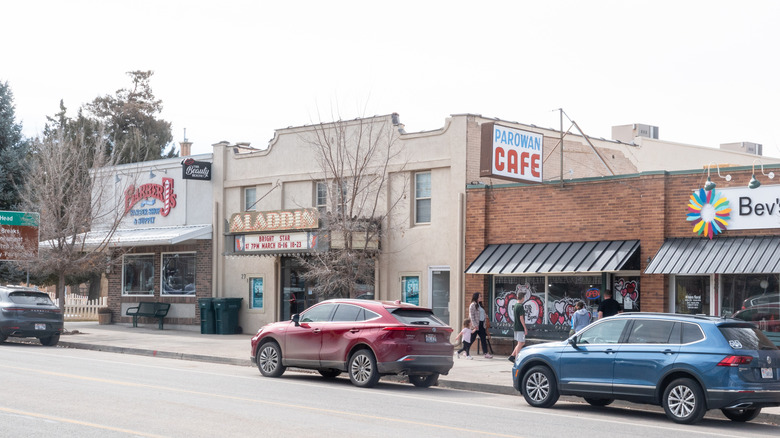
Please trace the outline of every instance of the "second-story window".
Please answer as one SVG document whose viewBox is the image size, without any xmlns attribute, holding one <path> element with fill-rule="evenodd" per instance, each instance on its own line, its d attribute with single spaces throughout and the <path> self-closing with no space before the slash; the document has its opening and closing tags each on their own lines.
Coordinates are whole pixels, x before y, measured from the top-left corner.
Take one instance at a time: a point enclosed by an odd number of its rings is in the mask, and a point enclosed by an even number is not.
<svg viewBox="0 0 780 438">
<path fill-rule="evenodd" d="M 315 206 L 319 211 L 321 215 L 325 215 L 327 208 L 327 184 L 323 182 L 317 182 L 315 190 Z"/>
<path fill-rule="evenodd" d="M 256 210 L 255 202 L 256 202 L 256 187 L 245 187 L 244 190 L 244 211 L 252 211 Z"/>
<path fill-rule="evenodd" d="M 420 172 L 415 174 L 415 183 L 414 187 L 415 193 L 415 204 L 414 208 L 415 224 L 430 223 L 431 221 L 431 172 Z"/>
</svg>

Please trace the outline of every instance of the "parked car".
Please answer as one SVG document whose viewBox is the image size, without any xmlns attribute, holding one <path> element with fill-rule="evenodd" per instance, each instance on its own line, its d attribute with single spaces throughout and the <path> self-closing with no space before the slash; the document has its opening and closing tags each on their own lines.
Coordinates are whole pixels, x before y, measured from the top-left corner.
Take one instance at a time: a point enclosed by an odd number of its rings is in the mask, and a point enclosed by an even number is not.
<svg viewBox="0 0 780 438">
<path fill-rule="evenodd" d="M 724 415 L 733 421 L 744 422 L 755 418 L 763 407 L 780 406 L 780 350 L 753 324 L 729 318 L 687 315 L 644 313 L 626 313 L 599 320 L 564 341 L 530 346 L 522 349 L 513 366 L 513 385 L 533 407 L 552 407 L 561 395 L 581 396 L 592 406 L 607 406 L 616 399 L 661 405 L 670 420 L 687 424 L 699 421 L 708 409 L 721 409 Z"/>
<path fill-rule="evenodd" d="M 735 312 L 732 317 L 738 319 L 755 323 L 760 329 L 766 332 L 780 332 L 780 305 L 776 304 L 768 304 L 766 305 L 759 305 Z"/>
<path fill-rule="evenodd" d="M 63 315 L 60 309 L 56 306 L 47 293 L 25 287 L 5 286 L 0 286 L 0 343 L 4 342 L 8 337 L 37 337 L 44 346 L 53 346 L 58 343 L 63 327 Z"/>
<path fill-rule="evenodd" d="M 744 300 L 742 307 L 742 309 L 746 309 L 752 307 L 768 304 L 780 305 L 780 293 L 776 292 L 771 292 L 762 294 L 754 295 Z"/>
<path fill-rule="evenodd" d="M 359 299 L 334 299 L 319 303 L 299 314 L 293 315 L 290 321 L 277 322 L 262 327 L 251 341 L 251 358 L 265 377 L 280 377 L 288 366 L 315 369 L 325 378 L 334 378 L 346 371 L 352 383 L 359 387 L 373 387 L 382 375 L 405 374 L 414 386 L 427 387 L 436 382 L 440 374 L 447 374 L 453 365 L 453 346 L 450 342 L 451 328 L 434 316 L 430 309 L 399 302 L 387 302 Z"/>
</svg>

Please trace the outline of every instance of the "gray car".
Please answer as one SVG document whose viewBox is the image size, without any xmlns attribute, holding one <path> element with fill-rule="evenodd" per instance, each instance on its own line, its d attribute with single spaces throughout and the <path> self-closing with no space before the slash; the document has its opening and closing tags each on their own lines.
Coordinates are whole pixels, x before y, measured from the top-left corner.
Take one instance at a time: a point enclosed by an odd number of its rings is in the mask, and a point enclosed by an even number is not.
<svg viewBox="0 0 780 438">
<path fill-rule="evenodd" d="M 44 346 L 53 346 L 57 344 L 63 329 L 63 314 L 46 293 L 37 290 L 24 287 L 6 286 L 0 286 L 0 343 L 4 342 L 8 337 L 37 337 Z"/>
</svg>

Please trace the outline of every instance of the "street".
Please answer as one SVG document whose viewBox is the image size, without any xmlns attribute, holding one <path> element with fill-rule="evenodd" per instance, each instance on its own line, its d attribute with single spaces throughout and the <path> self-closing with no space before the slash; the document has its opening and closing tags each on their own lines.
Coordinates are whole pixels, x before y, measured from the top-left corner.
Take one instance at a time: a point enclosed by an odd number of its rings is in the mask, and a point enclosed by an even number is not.
<svg viewBox="0 0 780 438">
<path fill-rule="evenodd" d="M 521 397 L 437 388 L 421 389 L 408 384 L 380 383 L 375 389 L 357 389 L 343 376 L 333 381 L 326 381 L 318 375 L 289 372 L 279 379 L 262 378 L 256 368 L 61 348 L 43 348 L 35 344 L 0 344 L 0 383 L 3 395 L 0 404 L 1 436 L 47 436 L 70 437 L 156 436 L 177 437 L 213 436 L 424 437 L 440 436 L 547 437 L 576 435 L 582 437 L 626 436 L 643 437 L 691 436 L 743 437 L 778 436 L 778 427 L 755 423 L 742 424 L 708 417 L 696 426 L 684 426 L 669 422 L 662 413 L 622 408 L 597 409 L 582 403 L 561 402 L 552 409 L 534 409 L 525 404 Z"/>
</svg>

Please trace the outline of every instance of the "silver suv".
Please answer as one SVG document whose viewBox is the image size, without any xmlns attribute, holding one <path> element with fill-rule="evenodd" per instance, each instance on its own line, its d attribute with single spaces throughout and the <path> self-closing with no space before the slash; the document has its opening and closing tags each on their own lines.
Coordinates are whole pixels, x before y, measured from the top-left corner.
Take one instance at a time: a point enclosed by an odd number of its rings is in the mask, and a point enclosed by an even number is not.
<svg viewBox="0 0 780 438">
<path fill-rule="evenodd" d="M 37 337 L 44 346 L 53 346 L 57 344 L 63 329 L 63 314 L 46 293 L 34 289 L 18 286 L 0 286 L 0 343 L 4 342 L 8 337 Z"/>
</svg>

